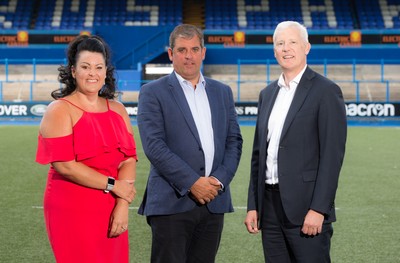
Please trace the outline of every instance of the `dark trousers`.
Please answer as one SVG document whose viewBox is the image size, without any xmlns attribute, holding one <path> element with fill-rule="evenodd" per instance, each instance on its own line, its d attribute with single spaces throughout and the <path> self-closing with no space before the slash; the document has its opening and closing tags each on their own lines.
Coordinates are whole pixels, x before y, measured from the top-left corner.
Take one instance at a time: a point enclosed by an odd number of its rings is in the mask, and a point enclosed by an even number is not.
<svg viewBox="0 0 400 263">
<path fill-rule="evenodd" d="M 151 261 L 153 263 L 214 263 L 215 259 L 220 242 L 223 226 L 224 214 L 213 214 L 209 212 L 206 206 L 199 206 L 187 212 L 172 215 L 152 216 L 148 216 L 148 222 L 152 230 L 152 238 Z"/>
<path fill-rule="evenodd" d="M 301 226 L 291 224 L 287 218 L 283 209 L 279 189 L 266 189 L 265 192 L 262 219 L 262 239 L 265 262 L 278 263 L 319 263 L 330 262 L 330 242 L 333 232 L 332 224 L 324 224 L 321 233 L 315 236 L 306 236 L 301 231 Z"/>
</svg>

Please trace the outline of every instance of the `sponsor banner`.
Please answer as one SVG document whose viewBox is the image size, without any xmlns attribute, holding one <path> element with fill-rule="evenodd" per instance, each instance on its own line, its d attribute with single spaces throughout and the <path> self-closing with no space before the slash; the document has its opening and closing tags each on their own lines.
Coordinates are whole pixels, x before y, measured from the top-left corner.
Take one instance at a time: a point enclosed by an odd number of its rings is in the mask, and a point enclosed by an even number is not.
<svg viewBox="0 0 400 263">
<path fill-rule="evenodd" d="M 346 104 L 346 112 L 348 117 L 400 117 L 400 103 L 380 103 L 376 102 L 374 103 L 362 103 L 350 102 Z M 246 117 L 257 116 L 258 110 L 257 103 L 242 103 L 238 102 L 236 105 L 236 111 L 239 117 Z"/>
<path fill-rule="evenodd" d="M 346 103 L 346 109 L 348 117 L 400 117 L 400 102 L 394 103 L 351 103 Z M 258 111 L 257 102 L 237 102 L 235 104 L 237 113 L 239 117 L 257 117 Z M 137 115 L 137 109 L 138 111 L 137 103 L 124 103 L 125 106 L 128 112 L 129 116 L 134 117 Z"/>
<path fill-rule="evenodd" d="M 346 112 L 348 117 L 399 117 L 400 115 L 400 103 L 346 103 Z"/>
<path fill-rule="evenodd" d="M 347 102 L 346 107 L 347 117 L 400 117 L 400 102 L 392 103 L 377 102 L 373 103 L 365 103 Z M 14 118 L 15 117 L 42 117 L 47 107 L 48 102 L 10 102 L 6 103 L 0 103 L 0 117 Z M 236 111 L 239 117 L 256 117 L 258 113 L 257 102 L 236 102 Z M 124 103 L 127 111 L 130 117 L 136 117 L 138 110 L 138 103 Z"/>
<path fill-rule="evenodd" d="M 350 31 L 342 34 L 336 33 L 309 33 L 309 43 L 321 45 L 337 45 L 341 47 L 360 47 L 364 44 L 388 44 L 400 46 L 400 34 L 382 33 L 373 34 L 364 32 L 355 30 L 357 31 Z M 209 33 L 205 32 L 205 44 L 222 45 L 225 47 L 243 47 L 246 45 L 273 45 L 273 32 L 269 33 L 259 33 L 253 34 L 240 31 L 217 34 Z"/>
<path fill-rule="evenodd" d="M 342 47 L 358 47 L 364 44 L 388 44 L 400 46 L 400 35 L 397 31 L 393 32 L 382 32 L 372 33 L 356 30 L 337 33 L 315 33 L 313 32 L 309 34 L 309 40 L 311 44 L 327 45 L 338 45 Z M 66 33 L 62 31 L 49 33 L 37 33 L 33 31 L 22 30 L 14 33 L 0 33 L 0 45 L 15 46 L 26 46 L 38 44 L 67 44 L 78 35 L 83 34 L 90 35 L 91 31 L 76 31 Z M 251 33 L 243 31 L 233 31 L 227 30 L 226 33 L 214 33 L 205 31 L 205 44 L 222 45 L 225 47 L 245 47 L 245 45 L 272 45 L 273 41 L 272 35 L 274 31 L 270 30 L 265 32 Z"/>
<path fill-rule="evenodd" d="M 66 45 L 67 44 L 79 35 L 89 35 L 92 33 L 88 31 L 79 31 L 72 33 L 48 33 L 44 34 L 36 33 L 31 33 L 28 31 L 19 31 L 15 33 L 3 34 L 0 33 L 0 45 L 6 45 L 11 47 L 14 46 L 28 46 L 32 44 L 62 44 Z"/>
<path fill-rule="evenodd" d="M 47 107 L 47 103 L 36 103 L 28 102 L 8 103 L 1 103 L 0 101 L 0 117 L 42 117 Z"/>
</svg>

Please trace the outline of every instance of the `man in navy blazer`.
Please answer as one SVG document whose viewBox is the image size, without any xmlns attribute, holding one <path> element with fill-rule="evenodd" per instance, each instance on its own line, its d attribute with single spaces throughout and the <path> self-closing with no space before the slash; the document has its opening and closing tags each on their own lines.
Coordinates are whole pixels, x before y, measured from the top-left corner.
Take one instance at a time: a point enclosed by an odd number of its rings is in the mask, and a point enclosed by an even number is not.
<svg viewBox="0 0 400 263">
<path fill-rule="evenodd" d="M 146 190 L 138 213 L 147 216 L 147 220 L 152 230 L 152 241 L 151 262 L 214 262 L 222 233 L 224 213 L 233 212 L 229 185 L 233 179 L 239 163 L 242 147 L 242 139 L 235 108 L 232 92 L 229 86 L 203 76 L 200 71 L 201 65 L 205 55 L 204 39 L 202 31 L 195 26 L 184 24 L 176 27 L 170 35 L 169 57 L 175 70 L 169 75 L 142 86 L 139 97 L 137 121 L 144 151 L 151 164 Z"/>
<path fill-rule="evenodd" d="M 307 66 L 306 58 L 311 48 L 306 28 L 297 22 L 287 21 L 278 24 L 273 35 L 274 47 L 274 54 L 282 70 L 280 78 L 269 85 L 259 94 L 258 115 L 254 139 L 251 166 L 251 173 L 248 194 L 248 211 L 245 222 L 248 231 L 255 234 L 261 230 L 265 262 L 302 262 L 313 263 L 330 262 L 330 240 L 333 233 L 332 223 L 336 220 L 334 203 L 339 175 L 344 157 L 347 128 L 345 106 L 341 90 L 338 85 L 317 73 Z"/>
</svg>

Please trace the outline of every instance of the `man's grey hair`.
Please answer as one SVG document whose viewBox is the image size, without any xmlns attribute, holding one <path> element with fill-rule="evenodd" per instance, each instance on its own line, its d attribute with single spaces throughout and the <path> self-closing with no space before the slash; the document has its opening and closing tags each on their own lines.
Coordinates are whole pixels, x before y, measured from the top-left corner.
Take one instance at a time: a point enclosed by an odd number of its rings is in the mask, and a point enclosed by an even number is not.
<svg viewBox="0 0 400 263">
<path fill-rule="evenodd" d="M 281 31 L 291 27 L 295 27 L 300 33 L 301 38 L 303 39 L 305 43 L 309 43 L 308 36 L 307 28 L 303 25 L 295 21 L 283 21 L 276 26 L 273 36 L 273 41 L 275 44 L 276 40 L 276 35 Z"/>
</svg>

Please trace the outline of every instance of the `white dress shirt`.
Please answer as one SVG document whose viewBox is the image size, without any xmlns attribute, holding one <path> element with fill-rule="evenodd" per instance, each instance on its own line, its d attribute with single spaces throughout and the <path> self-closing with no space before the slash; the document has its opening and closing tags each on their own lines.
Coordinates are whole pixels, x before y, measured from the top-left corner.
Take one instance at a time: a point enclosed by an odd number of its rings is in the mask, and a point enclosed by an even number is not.
<svg viewBox="0 0 400 263">
<path fill-rule="evenodd" d="M 213 163 L 215 150 L 214 147 L 214 136 L 213 132 L 211 112 L 209 103 L 205 87 L 206 83 L 202 74 L 200 73 L 199 83 L 194 88 L 191 82 L 184 79 L 178 74 L 175 72 L 176 75 L 182 88 L 191 111 L 199 136 L 204 154 L 205 160 L 205 177 L 210 175 Z"/>
<path fill-rule="evenodd" d="M 307 64 L 302 71 L 289 83 L 289 87 L 286 86 L 283 73 L 279 76 L 278 85 L 280 88 L 275 102 L 269 118 L 268 127 L 268 135 L 267 139 L 269 143 L 268 144 L 266 164 L 266 184 L 279 184 L 278 175 L 278 166 L 277 162 L 278 158 L 278 153 L 281 135 L 285 120 L 291 104 L 293 100 L 295 92 L 297 88 L 299 82 L 307 66 Z"/>
</svg>

